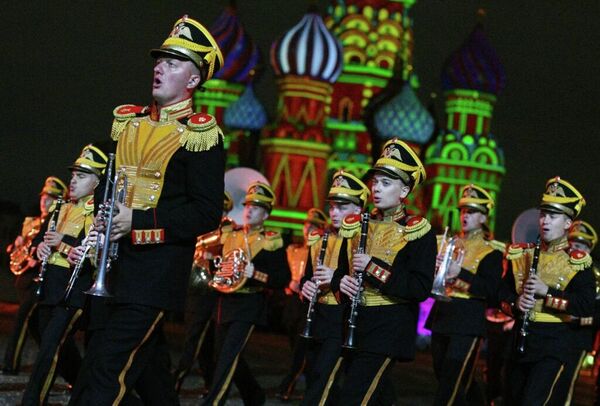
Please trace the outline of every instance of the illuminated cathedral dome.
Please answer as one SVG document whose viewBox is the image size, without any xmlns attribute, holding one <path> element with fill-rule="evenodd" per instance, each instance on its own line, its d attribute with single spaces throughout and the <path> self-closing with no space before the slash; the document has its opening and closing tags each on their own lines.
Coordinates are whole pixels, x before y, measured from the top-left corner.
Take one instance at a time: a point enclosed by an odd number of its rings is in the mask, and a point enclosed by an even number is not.
<svg viewBox="0 0 600 406">
<path fill-rule="evenodd" d="M 243 93 L 238 100 L 233 103 L 225 110 L 224 117 L 224 122 L 227 127 L 233 129 L 256 130 L 260 130 L 267 122 L 267 116 L 264 107 L 256 97 L 254 93 L 252 85 L 248 85 Z"/>
<path fill-rule="evenodd" d="M 396 137 L 406 141 L 418 144 L 425 144 L 430 138 L 434 129 L 434 120 L 426 109 L 420 102 L 409 84 L 404 84 L 401 91 L 378 109 L 375 113 L 375 125 L 379 137 L 385 139 L 390 139 Z"/>
<path fill-rule="evenodd" d="M 225 59 L 223 67 L 214 75 L 215 78 L 237 83 L 249 83 L 253 78 L 252 74 L 260 60 L 260 53 L 256 45 L 251 39 L 242 26 L 237 15 L 234 7 L 227 7 L 215 22 L 210 31 L 215 38 L 223 54 Z"/>
<path fill-rule="evenodd" d="M 306 76 L 315 79 L 332 83 L 336 81 L 342 70 L 343 57 L 341 46 L 336 38 L 328 31 L 321 16 L 315 13 L 310 12 L 303 16 L 302 20 L 275 42 L 271 48 L 271 64 L 277 76 L 289 75 Z"/>
<path fill-rule="evenodd" d="M 482 24 L 477 24 L 469 36 L 460 48 L 449 57 L 445 64 L 442 76 L 442 85 L 444 90 L 463 89 L 475 90 L 497 95 L 504 89 L 506 82 L 506 76 L 503 64 L 502 65 L 496 52 L 488 40 L 484 32 Z"/>
</svg>

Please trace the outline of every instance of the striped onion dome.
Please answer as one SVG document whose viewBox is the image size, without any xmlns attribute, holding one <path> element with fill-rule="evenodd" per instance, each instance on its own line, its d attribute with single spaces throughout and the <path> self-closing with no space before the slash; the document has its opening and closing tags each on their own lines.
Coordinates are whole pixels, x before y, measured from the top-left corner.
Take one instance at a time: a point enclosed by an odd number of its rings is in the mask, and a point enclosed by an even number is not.
<svg viewBox="0 0 600 406">
<path fill-rule="evenodd" d="M 292 28 L 273 44 L 271 48 L 271 64 L 277 76 L 288 75 L 307 76 L 314 79 L 332 83 L 336 81 L 342 70 L 343 57 L 341 45 L 335 36 L 327 29 L 321 15 L 309 11 L 301 21 Z"/>
<path fill-rule="evenodd" d="M 213 77 L 235 83 L 247 83 L 253 80 L 253 71 L 260 62 L 260 53 L 256 45 L 244 29 L 238 18 L 234 7 L 227 7 L 215 22 L 210 31 L 219 45 L 224 57 L 224 62 L 223 66 Z"/>
<path fill-rule="evenodd" d="M 485 35 L 482 24 L 477 24 L 469 36 L 460 48 L 447 59 L 442 74 L 442 85 L 444 90 L 461 89 L 466 89 L 475 90 L 497 95 L 503 90 L 506 84 L 506 76 L 504 66 L 502 65 L 496 52 Z"/>
<path fill-rule="evenodd" d="M 259 130 L 267 124 L 267 115 L 263 106 L 255 95 L 252 84 L 248 84 L 239 99 L 230 105 L 229 105 L 224 114 L 224 123 L 229 129 Z"/>
<path fill-rule="evenodd" d="M 430 113 L 420 102 L 410 85 L 406 82 L 403 86 L 401 91 L 378 109 L 375 113 L 375 125 L 379 137 L 383 139 L 390 139 L 396 137 L 406 141 L 418 144 L 425 144 L 430 138 L 434 130 L 434 121 Z"/>
</svg>

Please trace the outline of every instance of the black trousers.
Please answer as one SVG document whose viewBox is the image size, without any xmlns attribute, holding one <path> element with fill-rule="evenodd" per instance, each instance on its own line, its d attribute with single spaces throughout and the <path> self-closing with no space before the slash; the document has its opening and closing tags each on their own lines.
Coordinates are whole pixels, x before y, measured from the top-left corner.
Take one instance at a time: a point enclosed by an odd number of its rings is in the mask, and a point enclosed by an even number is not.
<svg viewBox="0 0 600 406">
<path fill-rule="evenodd" d="M 185 378 L 191 370 L 195 361 L 198 360 L 198 364 L 202 372 L 205 386 L 211 387 L 215 365 L 214 356 L 214 325 L 211 321 L 212 314 L 216 301 L 216 296 L 215 292 L 208 292 L 204 294 L 189 294 L 187 299 L 185 319 L 186 327 L 186 336 L 182 354 L 175 372 L 176 386 L 176 391 L 179 392 Z"/>
<path fill-rule="evenodd" d="M 247 405 L 263 404 L 264 400 L 264 392 L 254 377 L 248 365 L 244 359 L 242 353 L 255 327 L 251 322 L 235 321 L 225 324 L 217 324 L 215 340 L 218 356 L 212 386 L 207 396 L 204 400 L 204 405 L 224 405 L 232 382 L 237 386 L 243 401 Z"/>
<path fill-rule="evenodd" d="M 103 405 L 121 404 L 134 387 L 146 405 L 178 405 L 179 401 L 174 389 L 174 379 L 170 372 L 170 360 L 163 330 L 164 311 L 148 306 L 133 304 L 119 304 L 112 306 L 105 330 L 99 335 L 96 341 L 93 336 L 90 343 L 94 342 L 93 359 L 85 366 L 90 368 L 88 381 L 81 392 L 77 391 L 80 401 L 76 404 L 87 405 Z"/>
<path fill-rule="evenodd" d="M 524 363 L 526 362 L 512 362 L 508 380 L 510 399 L 507 399 L 507 404 L 512 405 L 534 406 L 547 404 L 550 398 L 555 385 L 563 371 L 563 365 L 561 361 L 555 358 L 546 357 L 536 362 Z"/>
<path fill-rule="evenodd" d="M 339 405 L 391 405 L 392 401 L 389 396 L 384 396 L 388 388 L 384 388 L 385 385 L 391 385 L 388 375 L 395 361 L 383 354 L 378 354 L 359 351 L 355 353 L 348 355 L 344 361 L 348 362 L 343 386 L 340 391 Z"/>
<path fill-rule="evenodd" d="M 341 373 L 342 359 L 342 343 L 340 339 L 336 338 L 332 338 L 321 341 L 309 342 L 306 359 L 307 363 L 306 372 L 306 388 L 302 403 L 307 406 L 320 404 L 321 401 L 335 403 L 339 389 L 337 385 Z"/>
<path fill-rule="evenodd" d="M 71 383 L 75 381 L 81 362 L 79 352 L 74 341 L 73 336 L 77 328 L 77 323 L 83 313 L 82 309 L 54 306 L 50 318 L 43 332 L 38 353 L 27 385 L 22 400 L 23 405 L 32 405 L 45 404 L 49 393 L 54 382 L 60 356 L 63 361 L 68 358 L 71 364 L 62 368 L 67 374 L 67 381 Z M 68 353 L 68 357 L 61 356 Z"/>
<path fill-rule="evenodd" d="M 4 363 L 3 368 L 11 371 L 17 373 L 20 368 L 22 352 L 27 336 L 28 331 L 38 346 L 41 339 L 37 316 L 37 297 L 35 296 L 36 284 L 31 284 L 28 288 L 23 290 L 19 289 L 18 293 L 20 305 L 15 317 L 15 323 L 11 334 L 8 340 L 4 356 Z"/>
<path fill-rule="evenodd" d="M 504 331 L 504 323 L 495 323 L 487 321 L 487 340 L 486 363 L 486 395 L 488 400 L 491 401 L 499 397 L 504 397 L 506 393 L 506 368 L 511 349 L 511 344 L 513 343 L 511 330 Z"/>
<path fill-rule="evenodd" d="M 290 362 L 290 367 L 286 375 L 282 380 L 278 389 L 280 393 L 288 395 L 292 393 L 299 378 L 303 373 L 305 369 L 305 361 L 307 349 L 307 340 L 300 336 L 305 326 L 307 306 L 299 299 L 297 294 L 293 294 L 285 297 L 285 306 L 283 310 L 283 323 L 289 339 L 292 355 Z"/>
<path fill-rule="evenodd" d="M 560 376 L 552 392 L 552 396 L 548 405 L 563 405 L 571 403 L 576 380 L 579 374 L 580 368 L 588 351 L 583 350 L 579 353 L 575 353 L 565 362 L 563 371 Z"/>
<path fill-rule="evenodd" d="M 432 350 L 434 371 L 438 382 L 438 388 L 436 392 L 434 403 L 436 405 L 466 405 L 466 395 L 471 379 L 480 339 L 479 337 L 441 334 L 433 332 L 432 337 L 431 346 Z"/>
</svg>

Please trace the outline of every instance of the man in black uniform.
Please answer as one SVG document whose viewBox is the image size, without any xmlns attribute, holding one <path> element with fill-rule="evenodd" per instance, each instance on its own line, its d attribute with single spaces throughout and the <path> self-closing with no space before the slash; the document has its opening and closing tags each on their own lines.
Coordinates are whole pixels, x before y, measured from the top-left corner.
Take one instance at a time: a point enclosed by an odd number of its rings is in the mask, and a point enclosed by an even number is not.
<svg viewBox="0 0 600 406">
<path fill-rule="evenodd" d="M 436 243 L 435 236 L 427 220 L 418 216 L 408 216 L 405 211 L 404 200 L 413 188 L 425 180 L 425 169 L 414 151 L 405 142 L 395 139 L 386 142 L 381 156 L 370 171 L 372 178 L 371 190 L 376 210 L 374 217 L 370 222 L 365 253 L 354 253 L 348 261 L 340 259 L 332 284 L 333 291 L 341 293 L 349 299 L 360 293 L 362 297 L 359 304 L 355 339 L 357 348 L 348 360 L 349 361 L 340 401 L 342 405 L 366 404 L 377 401 L 384 389 L 382 385 L 394 361 L 408 361 L 414 359 L 419 303 L 427 298 L 432 286 L 436 254 Z M 353 250 L 357 249 L 360 238 L 360 222 L 341 226 L 344 233 L 356 229 L 351 242 Z M 361 291 L 357 278 L 362 271 L 364 283 Z"/>
<path fill-rule="evenodd" d="M 58 360 L 61 359 L 61 368 L 68 383 L 74 383 L 81 363 L 81 357 L 72 337 L 79 325 L 85 302 L 83 291 L 91 285 L 91 272 L 82 272 L 74 286 L 72 295 L 66 301 L 65 294 L 72 270 L 67 257 L 71 250 L 79 246 L 92 227 L 94 219 L 93 211 L 94 207 L 93 194 L 103 175 L 108 159 L 105 153 L 97 147 L 90 144 L 83 148 L 82 152 L 73 165 L 69 167 L 72 172 L 69 188 L 69 203 L 63 204 L 55 220 L 55 230 L 50 229 L 50 223 L 42 231 L 43 241 L 38 244 L 37 255 L 40 260 L 47 258 L 47 270 L 39 280 L 41 293 L 39 306 L 42 336 L 39 349 L 28 384 L 23 395 L 23 405 L 44 404 L 54 381 Z"/>
<path fill-rule="evenodd" d="M 39 346 L 40 336 L 36 314 L 37 300 L 35 293 L 37 286 L 35 279 L 39 272 L 39 263 L 34 256 L 36 247 L 33 246 L 33 241 L 40 231 L 47 218 L 50 208 L 59 196 L 65 200 L 67 187 L 59 178 L 51 176 L 46 179 L 40 195 L 40 217 L 28 217 L 24 219 L 21 235 L 7 249 L 10 254 L 10 269 L 16 275 L 15 284 L 19 300 L 19 307 L 15 320 L 15 326 L 6 346 L 2 374 L 15 375 L 19 373 L 22 350 L 24 346 L 27 332 L 29 331 L 35 341 Z"/>
<path fill-rule="evenodd" d="M 127 175 L 127 196 L 124 204 L 117 203 L 109 239 L 120 242 L 118 260 L 113 262 L 114 280 L 114 300 L 101 341 L 93 351 L 95 360 L 91 366 L 89 383 L 82 393 L 80 404 L 91 405 L 119 404 L 151 363 L 155 385 L 139 392 L 143 402 L 166 405 L 178 403 L 162 326 L 166 310 L 182 310 L 197 236 L 213 230 L 218 226 L 222 211 L 224 160 L 222 134 L 213 117 L 204 113 L 194 114 L 192 108 L 192 96 L 195 90 L 213 75 L 223 63 L 223 57 L 213 37 L 199 22 L 185 16 L 178 21 L 160 49 L 150 52 L 156 60 L 152 90 L 153 102 L 149 107 L 126 105 L 115 108 L 112 137 L 117 142 L 115 169 Z M 105 232 L 103 222 L 98 223 L 99 232 Z"/>
<path fill-rule="evenodd" d="M 174 373 L 176 381 L 176 391 L 179 393 L 184 380 L 191 370 L 194 363 L 197 359 L 204 381 L 201 395 L 205 397 L 212 382 L 212 377 L 214 370 L 214 325 L 210 322 L 216 301 L 216 292 L 208 287 L 208 283 L 214 269 L 212 262 L 215 256 L 220 255 L 222 247 L 220 237 L 222 228 L 232 226 L 233 220 L 227 217 L 227 213 L 233 209 L 233 201 L 229 193 L 225 192 L 223 203 L 223 217 L 219 228 L 211 232 L 198 237 L 187 297 L 185 318 L 186 326 L 186 337 L 184 347 L 177 368 Z"/>
<path fill-rule="evenodd" d="M 494 204 L 492 196 L 484 189 L 476 185 L 472 184 L 464 187 L 459 202 L 462 234 L 454 240 L 462 253 L 462 264 L 452 259 L 453 252 L 438 252 L 438 266 L 447 266 L 446 270 L 438 267 L 438 272 L 445 272 L 445 291 L 440 292 L 430 313 L 427 326 L 432 332 L 432 350 L 434 370 L 439 383 L 434 402 L 435 405 L 466 404 L 466 395 L 472 380 L 472 375 L 481 337 L 485 336 L 486 326 L 486 319 L 485 315 L 487 298 L 495 295 L 502 277 L 502 267 L 505 244 L 492 240 L 486 223 Z M 439 245 L 442 249 L 452 246 L 450 236 L 443 236 Z M 447 263 L 442 262 L 443 255 L 447 255 Z"/>
<path fill-rule="evenodd" d="M 240 229 L 222 229 L 221 241 L 223 246 L 222 259 L 210 285 L 220 292 L 215 310 L 217 363 L 211 388 L 205 400 L 204 405 L 221 405 L 225 403 L 232 381 L 235 383 L 245 404 L 262 404 L 266 401 L 264 392 L 253 376 L 242 354 L 256 324 L 262 325 L 266 324 L 266 298 L 264 292 L 265 288 L 283 288 L 289 283 L 290 275 L 282 239 L 279 233 L 264 230 L 263 223 L 268 218 L 275 201 L 274 194 L 268 185 L 257 181 L 247 188 L 244 211 L 244 226 Z"/>
<path fill-rule="evenodd" d="M 302 302 L 299 294 L 301 281 L 305 273 L 309 251 L 308 236 L 314 233 L 322 233 L 327 224 L 327 218 L 324 212 L 316 208 L 310 208 L 303 226 L 303 243 L 292 243 L 286 249 L 287 258 L 291 274 L 291 279 L 285 292 L 282 320 L 287 333 L 292 351 L 290 369 L 279 384 L 276 396 L 285 401 L 290 400 L 298 380 L 305 370 L 306 342 L 300 336 L 305 323 L 306 313 L 306 305 Z"/>
<path fill-rule="evenodd" d="M 534 247 L 530 244 L 514 244 L 509 247 L 507 257 L 509 263 L 500 294 L 503 311 L 521 316 L 521 326 L 515 326 L 514 333 L 517 344 L 512 354 L 509 381 L 509 404 L 540 405 L 548 402 L 555 386 L 569 360 L 579 356 L 580 349 L 590 345 L 591 333 L 571 323 L 572 316 L 580 318 L 590 317 L 594 311 L 595 288 L 591 257 L 584 251 L 569 251 L 567 236 L 569 229 L 585 204 L 584 198 L 574 186 L 559 177 L 555 177 L 547 181 L 540 207 L 540 246 Z M 539 259 L 536 272 L 529 272 L 536 253 Z M 566 399 L 556 399 L 557 402 L 564 403 Z"/>
<path fill-rule="evenodd" d="M 307 405 L 323 404 L 327 402 L 335 402 L 336 379 L 339 375 L 342 360 L 341 356 L 344 324 L 343 312 L 345 306 L 339 303 L 331 290 L 331 281 L 338 264 L 342 249 L 347 250 L 351 248 L 339 234 L 344 218 L 353 215 L 359 215 L 366 206 L 370 192 L 368 188 L 360 179 L 345 171 L 339 171 L 334 174 L 332 185 L 328 193 L 329 213 L 331 220 L 331 227 L 328 231 L 325 251 L 323 251 L 324 239 L 313 234 L 308 237 L 311 248 L 310 255 L 305 274 L 302 280 L 302 295 L 308 301 L 315 300 L 312 322 L 308 332 L 311 337 L 307 354 L 306 389 L 302 404 Z M 322 251 L 324 255 L 322 264 L 318 264 Z M 351 253 L 346 252 L 342 257 L 349 257 Z"/>
<path fill-rule="evenodd" d="M 593 349 L 591 341 L 585 341 L 586 346 L 582 348 L 576 353 L 565 363 L 564 370 L 555 387 L 550 404 L 562 404 L 569 405 L 572 401 L 575 385 L 580 371 L 586 359 L 586 355 Z M 587 222 L 580 220 L 575 220 L 568 233 L 569 246 L 571 251 L 582 251 L 590 254 L 594 248 L 597 242 L 597 234 L 593 227 Z M 594 275 L 596 299 L 594 317 L 574 318 L 574 322 L 583 327 L 591 334 L 596 332 L 600 323 L 597 314 L 600 308 L 600 271 L 593 263 L 592 267 Z M 593 331 L 588 330 L 591 325 Z"/>
</svg>

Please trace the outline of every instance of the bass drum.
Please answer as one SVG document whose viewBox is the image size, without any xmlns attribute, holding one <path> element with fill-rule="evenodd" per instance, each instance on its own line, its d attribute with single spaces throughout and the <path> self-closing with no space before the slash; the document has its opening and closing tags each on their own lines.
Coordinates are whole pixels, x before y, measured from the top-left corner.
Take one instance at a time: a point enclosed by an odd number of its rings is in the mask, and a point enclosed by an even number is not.
<svg viewBox="0 0 600 406">
<path fill-rule="evenodd" d="M 266 178 L 259 172 L 253 169 L 245 167 L 241 167 L 231 169 L 225 172 L 225 189 L 231 196 L 234 203 L 233 209 L 227 215 L 238 225 L 243 225 L 243 205 L 247 188 L 253 183 L 259 181 L 264 183 L 270 185 Z"/>
<path fill-rule="evenodd" d="M 539 234 L 539 220 L 540 210 L 536 208 L 531 208 L 523 212 L 518 216 L 513 224 L 511 235 L 512 243 L 535 243 Z"/>
</svg>

